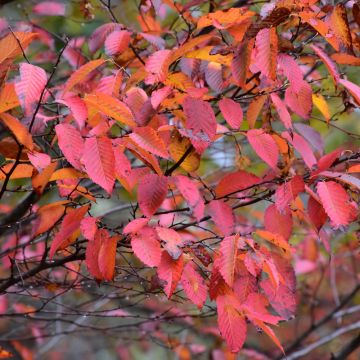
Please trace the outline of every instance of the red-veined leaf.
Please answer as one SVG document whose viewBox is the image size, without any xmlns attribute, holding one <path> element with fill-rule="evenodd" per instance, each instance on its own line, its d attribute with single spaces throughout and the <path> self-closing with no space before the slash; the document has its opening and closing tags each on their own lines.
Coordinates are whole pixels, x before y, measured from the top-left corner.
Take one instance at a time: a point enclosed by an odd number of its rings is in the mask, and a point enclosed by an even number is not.
<svg viewBox="0 0 360 360">
<path fill-rule="evenodd" d="M 179 281 L 181 278 L 184 263 L 183 262 L 183 256 L 181 256 L 175 261 L 166 251 L 162 251 L 161 260 L 158 266 L 157 272 L 159 279 L 165 282 L 164 289 L 166 295 L 169 299 L 175 290 Z"/>
<path fill-rule="evenodd" d="M 279 234 L 286 240 L 290 238 L 292 231 L 292 224 L 293 226 L 292 216 L 290 212 L 280 213 L 274 203 L 265 210 L 264 217 L 264 225 L 266 230 L 272 233 Z"/>
<path fill-rule="evenodd" d="M 134 128 L 132 133 L 129 136 L 135 144 L 143 149 L 152 153 L 155 155 L 165 158 L 170 158 L 165 144 L 161 137 L 159 137 L 157 132 L 152 128 L 148 126 L 140 127 Z"/>
<path fill-rule="evenodd" d="M 291 180 L 284 183 L 278 187 L 275 193 L 275 204 L 280 213 L 288 212 L 288 208 L 291 202 L 297 197 L 299 193 L 303 192 L 305 188 L 303 179 L 300 175 L 295 175 Z"/>
<path fill-rule="evenodd" d="M 131 126 L 136 126 L 136 122 L 132 113 L 128 106 L 119 100 L 109 95 L 102 93 L 94 93 L 85 96 L 84 100 L 88 106 L 93 107 L 104 114 L 126 125 Z"/>
<path fill-rule="evenodd" d="M 195 269 L 193 262 L 188 262 L 184 267 L 181 279 L 181 283 L 185 293 L 188 298 L 200 309 L 202 308 L 206 300 L 207 296 L 207 287 L 204 280 L 200 275 Z"/>
<path fill-rule="evenodd" d="M 84 141 L 79 131 L 72 126 L 68 124 L 58 124 L 55 128 L 56 133 L 58 138 L 58 144 L 67 161 L 77 170 L 82 170 L 83 167 L 80 160 L 83 155 L 84 149 Z"/>
<path fill-rule="evenodd" d="M 245 318 L 241 314 L 241 305 L 238 300 L 234 296 L 226 295 L 221 295 L 216 298 L 218 317 L 218 324 L 220 332 L 222 336 L 225 340 L 231 352 L 237 353 L 242 347 L 245 341 L 247 332 L 247 328 Z"/>
<path fill-rule="evenodd" d="M 142 228 L 136 233 L 132 235 L 131 240 L 131 245 L 135 255 L 146 265 L 152 267 L 158 266 L 160 262 L 162 252 L 161 248 L 160 241 L 155 230 L 156 229 L 146 226 Z"/>
<path fill-rule="evenodd" d="M 214 139 L 216 134 L 216 130 L 217 124 L 214 112 L 210 104 L 200 99 L 196 99 L 189 96 L 186 96 L 183 102 L 183 107 L 186 118 L 186 128 L 192 132 L 195 137 L 200 137 L 198 138 L 202 140 L 197 140 L 191 139 L 194 146 L 200 153 L 207 148 Z"/>
<path fill-rule="evenodd" d="M 280 121 L 283 123 L 286 129 L 292 129 L 292 122 L 291 117 L 283 101 L 276 93 L 272 93 L 270 96 L 272 101 L 279 116 Z"/>
<path fill-rule="evenodd" d="M 49 253 L 49 257 L 52 258 L 57 250 L 63 246 L 67 244 L 67 240 L 73 233 L 79 229 L 81 221 L 85 215 L 89 208 L 88 204 L 87 206 L 80 207 L 71 211 L 66 214 L 60 226 L 60 230 L 56 234 L 53 239 L 50 249 Z"/>
<path fill-rule="evenodd" d="M 208 212 L 215 224 L 220 230 L 223 235 L 228 236 L 234 232 L 234 228 L 235 224 L 233 211 L 230 205 L 221 200 L 212 200 L 208 205 Z"/>
<path fill-rule="evenodd" d="M 356 210 L 352 203 L 350 203 L 350 198 L 344 188 L 339 184 L 333 181 L 326 182 L 319 182 L 317 185 L 317 193 L 318 193 L 323 206 L 326 212 L 329 217 L 334 228 L 339 228 L 339 227 L 348 225 L 352 221 L 353 221 L 356 215 Z"/>
<path fill-rule="evenodd" d="M 255 46 L 256 52 L 256 56 L 255 63 L 257 67 L 261 72 L 265 76 L 275 81 L 276 75 L 276 62 L 278 51 L 278 39 L 276 31 L 276 26 L 271 28 L 267 28 L 260 30 L 256 36 Z"/>
<path fill-rule="evenodd" d="M 101 243 L 98 255 L 98 264 L 99 270 L 102 276 L 102 279 L 109 281 L 113 279 L 115 271 L 116 250 L 117 246 L 117 241 L 119 240 L 119 236 L 111 236 L 113 237 L 107 236 L 109 237 L 103 237 Z"/>
<path fill-rule="evenodd" d="M 224 99 L 220 100 L 218 104 L 221 111 L 227 123 L 229 124 L 231 128 L 235 129 L 239 129 L 241 125 L 243 117 L 243 112 L 241 107 L 239 103 L 237 103 L 233 100 L 228 98 L 222 98 Z"/>
<path fill-rule="evenodd" d="M 195 217 L 198 221 L 204 216 L 204 211 L 205 207 L 203 199 L 199 190 L 196 184 L 192 180 L 185 176 L 180 175 L 172 178 L 181 194 L 192 209 Z"/>
<path fill-rule="evenodd" d="M 106 59 L 96 59 L 98 60 L 94 60 L 90 61 L 83 65 L 78 69 L 74 72 L 72 74 L 68 80 L 65 87 L 63 94 L 64 92 L 64 94 L 69 91 L 76 85 L 82 81 L 94 70 L 98 67 L 105 63 Z"/>
<path fill-rule="evenodd" d="M 225 175 L 220 181 L 215 189 L 216 195 L 219 198 L 226 197 L 224 196 L 234 194 L 257 184 L 260 182 L 260 178 L 253 174 L 242 170 L 236 172 Z"/>
<path fill-rule="evenodd" d="M 145 68 L 148 74 L 145 80 L 146 84 L 154 84 L 160 82 L 165 82 L 168 72 L 169 65 L 171 64 L 171 50 L 159 50 L 150 55 L 145 64 Z"/>
<path fill-rule="evenodd" d="M 115 178 L 114 164 L 115 160 L 112 147 L 112 143 L 110 139 L 106 137 L 94 138 L 87 138 L 85 142 L 83 155 L 81 159 L 84 165 L 85 169 L 92 181 L 100 186 L 109 194 L 111 194 L 114 186 Z"/>
<path fill-rule="evenodd" d="M 250 144 L 259 157 L 269 165 L 272 169 L 277 169 L 277 164 L 279 152 L 279 149 L 275 141 L 270 134 L 265 133 L 263 129 L 252 129 L 247 132 L 247 137 Z"/>
<path fill-rule="evenodd" d="M 105 41 L 105 51 L 107 55 L 112 56 L 120 54 L 128 48 L 130 40 L 131 33 L 125 30 L 120 30 L 112 32 L 108 35 Z"/>
<path fill-rule="evenodd" d="M 47 83 L 47 79 L 46 72 L 42 68 L 26 63 L 20 63 L 20 80 L 15 83 L 15 89 L 20 102 L 21 106 L 23 110 L 26 115 L 30 115 L 32 111 L 34 106 L 40 101 L 40 97 Z"/>
<path fill-rule="evenodd" d="M 140 209 L 145 216 L 150 217 L 155 213 L 165 199 L 167 194 L 167 190 L 168 180 L 166 176 L 160 176 L 156 174 L 147 174 L 140 179 L 138 189 L 138 200 Z"/>
<path fill-rule="evenodd" d="M 235 275 L 236 262 L 238 250 L 238 243 L 240 238 L 239 235 L 234 235 L 232 236 L 225 237 L 222 241 L 220 245 L 220 249 L 219 270 L 224 279 L 229 286 L 233 286 Z"/>
</svg>

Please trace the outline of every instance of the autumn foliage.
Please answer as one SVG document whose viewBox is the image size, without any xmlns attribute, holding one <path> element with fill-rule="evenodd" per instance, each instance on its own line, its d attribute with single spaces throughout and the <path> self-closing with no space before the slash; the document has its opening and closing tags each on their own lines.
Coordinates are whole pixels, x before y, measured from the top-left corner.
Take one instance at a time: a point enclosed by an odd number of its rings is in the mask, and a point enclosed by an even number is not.
<svg viewBox="0 0 360 360">
<path fill-rule="evenodd" d="M 156 341 L 170 347 L 182 360 L 208 353 L 215 359 L 231 358 L 239 352 L 248 359 L 279 359 L 286 354 L 291 360 L 304 355 L 316 360 L 322 352 L 308 346 L 320 339 L 312 334 L 325 323 L 330 334 L 350 326 L 343 344 L 351 340 L 352 331 L 360 328 L 360 322 L 336 322 L 331 315 L 351 304 L 360 289 L 358 238 L 360 174 L 359 130 L 360 82 L 357 68 L 360 64 L 360 4 L 355 1 L 337 2 L 309 0 L 247 1 L 140 1 L 131 22 L 121 13 L 131 6 L 128 2 L 84 1 L 74 2 L 37 1 L 26 20 L 9 22 L 4 17 L 0 22 L 0 213 L 0 264 L 1 316 L 7 328 L 6 319 L 26 314 L 23 324 L 35 340 L 55 335 L 46 325 L 52 303 L 75 306 L 77 297 L 84 296 L 91 304 L 75 313 L 64 307 L 61 317 L 74 324 L 73 331 L 79 330 L 75 314 L 97 314 L 114 319 L 145 342 Z M 89 29 L 79 36 L 47 28 L 46 17 L 65 18 L 73 14 Z M 24 331 L 3 338 L 26 359 L 37 358 L 36 345 L 22 342 Z M 193 329 L 184 335 L 170 330 L 170 320 L 180 327 Z M 340 345 L 324 352 L 328 356 L 345 351 Z M 106 302 L 98 306 L 96 291 L 104 291 Z M 116 331 L 115 320 L 108 331 Z M 10 357 L 5 346 L 2 357 Z M 88 328 L 96 332 L 92 322 Z"/>
</svg>

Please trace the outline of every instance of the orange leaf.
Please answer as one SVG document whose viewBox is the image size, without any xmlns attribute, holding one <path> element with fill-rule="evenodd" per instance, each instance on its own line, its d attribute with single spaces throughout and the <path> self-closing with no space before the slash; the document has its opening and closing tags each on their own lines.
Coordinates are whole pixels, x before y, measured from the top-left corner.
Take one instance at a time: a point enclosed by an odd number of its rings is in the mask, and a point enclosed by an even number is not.
<svg viewBox="0 0 360 360">
<path fill-rule="evenodd" d="M 22 54 L 22 49 L 26 49 L 31 42 L 33 40 L 37 37 L 36 33 L 15 32 L 13 33 L 9 33 L 7 36 L 0 40 L 0 63 L 7 59 L 12 59 L 17 56 Z"/>
<path fill-rule="evenodd" d="M 12 109 L 20 105 L 15 89 L 15 85 L 11 83 L 6 83 L 2 88 L 0 94 L 0 113 L 2 113 Z"/>
</svg>

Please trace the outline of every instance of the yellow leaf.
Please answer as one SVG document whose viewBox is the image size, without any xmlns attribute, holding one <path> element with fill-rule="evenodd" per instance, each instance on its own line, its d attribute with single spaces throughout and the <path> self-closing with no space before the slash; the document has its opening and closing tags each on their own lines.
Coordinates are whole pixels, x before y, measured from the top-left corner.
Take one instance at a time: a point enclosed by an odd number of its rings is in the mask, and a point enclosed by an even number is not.
<svg viewBox="0 0 360 360">
<path fill-rule="evenodd" d="M 327 122 L 329 122 L 331 117 L 328 105 L 324 97 L 320 94 L 312 94 L 312 99 L 313 103 L 318 109 L 324 117 L 325 118 Z"/>
<path fill-rule="evenodd" d="M 223 55 L 219 54 L 211 55 L 210 53 L 213 48 L 213 46 L 205 46 L 200 49 L 192 51 L 186 53 L 184 57 L 188 58 L 192 58 L 213 62 L 227 66 L 230 66 L 233 56 L 232 54 L 227 55 Z"/>
<path fill-rule="evenodd" d="M 117 99 L 109 95 L 102 93 L 94 93 L 85 96 L 84 100 L 88 106 L 89 105 L 95 108 L 99 111 L 108 116 L 116 120 L 129 126 L 136 126 L 136 121 L 135 123 L 134 117 L 130 109 L 124 103 Z"/>
</svg>

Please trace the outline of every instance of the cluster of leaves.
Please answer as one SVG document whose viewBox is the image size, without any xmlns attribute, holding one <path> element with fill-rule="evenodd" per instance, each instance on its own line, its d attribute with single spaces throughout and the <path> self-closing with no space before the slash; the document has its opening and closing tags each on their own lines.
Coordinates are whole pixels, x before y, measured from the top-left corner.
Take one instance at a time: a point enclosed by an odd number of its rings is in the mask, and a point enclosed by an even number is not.
<svg viewBox="0 0 360 360">
<path fill-rule="evenodd" d="M 289 242 L 294 228 L 300 225 L 308 233 L 320 239 L 328 252 L 330 247 L 326 228 L 343 229 L 358 219 L 360 154 L 355 147 L 345 144 L 326 154 L 322 136 L 308 121 L 315 116 L 328 125 L 339 113 L 352 111 L 360 105 L 360 88 L 338 69 L 343 65 L 359 66 L 360 4 L 324 6 L 316 0 L 280 0 L 265 4 L 258 13 L 257 7 L 218 4 L 216 9 L 197 11 L 201 1 L 180 3 L 164 0 L 153 4 L 144 0 L 138 20 L 141 30 L 120 24 L 110 6 L 104 6 L 112 21 L 96 28 L 88 38 L 60 39 L 63 47 L 59 51 L 51 34 L 32 22 L 30 32 L 4 27 L 0 43 L 0 123 L 6 131 L 1 143 L 0 196 L 25 183 L 31 189 L 21 208 L 2 205 L 4 245 L 10 258 L 22 260 L 31 255 L 38 259 L 27 278 L 52 266 L 84 260 L 86 265 L 80 271 L 89 273 L 98 283 L 118 281 L 116 267 L 124 250 L 134 255 L 130 262 L 145 264 L 153 288 L 161 289 L 169 299 L 179 290 L 199 309 L 216 303 L 218 328 L 231 352 L 238 352 L 245 342 L 248 322 L 265 332 L 283 352 L 272 326 L 294 317 L 296 309 L 296 280 L 292 260 L 298 256 L 297 247 Z M 98 198 L 115 199 L 118 195 L 131 200 L 132 217 L 112 227 L 91 211 Z M 218 144 L 227 144 L 234 157 L 230 167 L 213 172 L 209 160 Z M 33 8 L 33 14 L 66 16 L 66 9 L 62 3 L 43 1 Z M 334 114 L 322 90 L 323 78 L 329 76 L 333 95 L 341 99 L 341 109 Z M 163 28 L 158 20 L 169 12 L 178 13 L 184 29 L 174 33 L 173 24 Z M 0 286 L 5 291 L 25 278 L 13 274 L 14 260 L 1 265 L 12 274 Z M 29 253 L 18 253 L 19 244 L 37 244 Z M 33 55 L 25 49 L 34 45 L 47 50 Z M 269 202 L 261 212 L 252 204 Z"/>
</svg>

